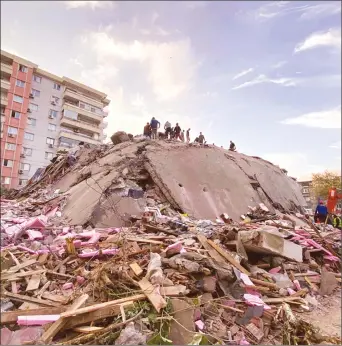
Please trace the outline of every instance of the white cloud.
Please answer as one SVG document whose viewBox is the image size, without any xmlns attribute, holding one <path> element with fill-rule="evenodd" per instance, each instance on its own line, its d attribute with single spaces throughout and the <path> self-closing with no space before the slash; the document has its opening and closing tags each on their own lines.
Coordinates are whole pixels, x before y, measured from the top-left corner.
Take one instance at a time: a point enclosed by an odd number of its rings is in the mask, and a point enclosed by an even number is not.
<svg viewBox="0 0 342 346">
<path fill-rule="evenodd" d="M 297 117 L 286 119 L 280 122 L 283 124 L 292 125 L 301 125 L 309 127 L 323 128 L 328 129 L 341 129 L 341 104 L 340 106 L 327 110 L 308 113 L 301 115 Z"/>
<path fill-rule="evenodd" d="M 260 21 L 270 20 L 275 18 L 292 14 L 300 13 L 299 19 L 303 19 L 307 20 L 311 19 L 315 19 L 319 17 L 325 17 L 338 14 L 341 12 L 341 5 L 339 1 L 331 2 L 326 1 L 325 3 L 310 5 L 311 4 L 298 5 L 298 3 L 294 1 L 273 1 L 261 6 L 255 11 L 252 12 L 254 18 Z"/>
<path fill-rule="evenodd" d="M 295 48 L 294 53 L 297 53 L 316 48 L 321 47 L 330 47 L 341 50 L 341 28 L 336 28 L 334 29 L 330 29 L 325 32 L 316 32 L 312 34 L 302 42 L 298 44 Z"/>
<path fill-rule="evenodd" d="M 70 58 L 69 61 L 73 64 L 80 67 L 84 67 L 84 65 L 76 58 Z"/>
<path fill-rule="evenodd" d="M 136 62 L 147 67 L 147 77 L 152 86 L 154 92 L 159 100 L 167 100 L 175 98 L 189 89 L 193 80 L 197 66 L 195 58 L 192 53 L 190 40 L 186 39 L 178 41 L 165 43 L 147 42 L 134 41 L 130 42 L 122 42 L 117 40 L 106 32 L 90 33 L 84 40 L 97 57 L 98 62 L 100 67 L 104 64 L 115 64 L 116 60 Z"/>
<path fill-rule="evenodd" d="M 90 8 L 93 10 L 97 8 L 108 8 L 113 7 L 114 3 L 113 1 L 64 1 L 65 5 L 66 5 L 67 9 L 84 8 Z"/>
<path fill-rule="evenodd" d="M 273 78 L 275 79 L 270 78 L 265 75 L 262 74 L 257 77 L 249 81 L 243 83 L 239 85 L 232 88 L 232 90 L 236 90 L 256 85 L 261 84 L 274 84 L 283 86 L 288 87 L 292 86 L 296 86 L 297 84 L 296 80 L 293 78 Z"/>
<path fill-rule="evenodd" d="M 305 153 L 297 152 L 290 153 L 286 152 L 282 153 L 266 153 L 261 156 L 265 159 L 269 161 L 274 164 L 280 166 L 280 168 L 284 168 L 288 171 L 288 175 L 297 178 L 298 181 L 310 180 L 311 175 L 314 173 L 320 173 L 326 170 L 338 171 L 340 169 L 341 157 L 339 160 L 332 162 L 331 167 L 323 166 L 312 164 Z"/>
<path fill-rule="evenodd" d="M 339 141 L 334 143 L 330 145 L 330 148 L 339 149 L 341 149 L 341 140 Z"/>
<path fill-rule="evenodd" d="M 270 67 L 273 69 L 277 69 L 285 65 L 286 63 L 287 65 L 287 61 L 280 61 Z"/>
<path fill-rule="evenodd" d="M 234 76 L 232 80 L 235 80 L 244 76 L 252 72 L 253 70 L 254 72 L 254 68 L 250 68 L 245 70 L 244 70 L 236 75 Z"/>
<path fill-rule="evenodd" d="M 328 16 L 337 14 L 341 13 L 341 5 L 340 1 L 335 1 L 331 3 L 327 2 L 310 6 L 309 6 L 305 9 L 300 17 L 300 19 L 314 19 L 318 17 Z"/>
</svg>

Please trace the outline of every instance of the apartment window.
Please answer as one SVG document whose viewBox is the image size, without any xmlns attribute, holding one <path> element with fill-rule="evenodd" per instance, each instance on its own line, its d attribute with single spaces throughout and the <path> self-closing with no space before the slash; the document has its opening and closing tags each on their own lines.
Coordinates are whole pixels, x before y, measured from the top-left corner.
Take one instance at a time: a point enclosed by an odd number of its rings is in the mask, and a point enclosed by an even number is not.
<svg viewBox="0 0 342 346">
<path fill-rule="evenodd" d="M 33 141 L 34 139 L 34 134 L 26 132 L 24 134 L 24 139 Z"/>
<path fill-rule="evenodd" d="M 35 89 L 32 89 L 31 93 L 32 93 L 34 97 L 40 97 L 40 91 Z"/>
<path fill-rule="evenodd" d="M 23 150 L 23 154 L 26 156 L 32 156 L 32 149 L 30 148 L 25 148 L 24 146 Z"/>
<path fill-rule="evenodd" d="M 13 150 L 13 152 L 16 148 L 16 144 L 10 143 L 6 143 L 5 147 L 7 151 L 8 150 Z"/>
<path fill-rule="evenodd" d="M 47 159 L 51 160 L 53 158 L 54 154 L 50 152 L 45 152 L 45 159 Z"/>
<path fill-rule="evenodd" d="M 32 111 L 38 111 L 38 105 L 36 104 L 30 103 L 29 105 L 29 109 Z"/>
<path fill-rule="evenodd" d="M 9 177 L 4 177 L 3 182 L 3 184 L 8 185 L 11 183 L 11 178 Z"/>
<path fill-rule="evenodd" d="M 91 112 L 95 113 L 95 108 L 91 107 Z"/>
<path fill-rule="evenodd" d="M 19 186 L 23 186 L 27 184 L 27 179 L 19 179 Z"/>
<path fill-rule="evenodd" d="M 50 109 L 49 111 L 49 115 L 50 117 L 57 118 L 58 112 L 55 110 Z"/>
<path fill-rule="evenodd" d="M 28 120 L 28 125 L 36 126 L 36 119 L 32 118 L 29 117 Z"/>
<path fill-rule="evenodd" d="M 23 87 L 25 86 L 25 82 L 20 80 L 16 80 L 16 86 L 24 88 Z"/>
<path fill-rule="evenodd" d="M 303 188 L 302 192 L 305 193 L 309 193 L 309 189 L 307 188 Z"/>
<path fill-rule="evenodd" d="M 8 167 L 13 167 L 13 161 L 12 160 L 4 159 L 3 162 L 3 166 Z"/>
<path fill-rule="evenodd" d="M 46 139 L 46 143 L 49 144 L 54 145 L 54 141 L 56 141 L 52 138 L 47 137 Z"/>
<path fill-rule="evenodd" d="M 18 119 L 20 119 L 20 112 L 14 111 L 11 112 L 11 117 Z"/>
<path fill-rule="evenodd" d="M 42 79 L 42 77 L 35 75 L 34 74 L 33 79 L 34 81 L 38 83 L 41 83 Z"/>
<path fill-rule="evenodd" d="M 21 163 L 20 165 L 20 169 L 24 171 L 29 171 L 30 169 L 30 164 L 25 163 Z"/>
<path fill-rule="evenodd" d="M 18 128 L 12 127 L 8 127 L 8 134 L 17 135 L 18 133 Z"/>
<path fill-rule="evenodd" d="M 19 103 L 23 103 L 23 97 L 16 95 L 14 95 L 13 100 L 15 102 Z"/>
<path fill-rule="evenodd" d="M 58 104 L 60 99 L 59 97 L 53 96 L 51 98 L 51 102 L 56 103 L 54 104 Z"/>
<path fill-rule="evenodd" d="M 53 89 L 60 91 L 59 90 L 61 89 L 61 85 L 56 83 L 54 83 Z"/>
<path fill-rule="evenodd" d="M 19 71 L 26 73 L 28 72 L 28 68 L 27 67 L 23 65 L 19 65 Z"/>
<path fill-rule="evenodd" d="M 56 131 L 56 125 L 54 124 L 49 123 L 48 126 L 48 130 L 51 131 Z"/>
<path fill-rule="evenodd" d="M 77 120 L 78 116 L 78 113 L 76 112 L 65 109 L 63 115 L 68 118 L 75 120 Z"/>
<path fill-rule="evenodd" d="M 80 108 L 85 109 L 85 104 L 80 102 L 79 105 Z"/>
</svg>

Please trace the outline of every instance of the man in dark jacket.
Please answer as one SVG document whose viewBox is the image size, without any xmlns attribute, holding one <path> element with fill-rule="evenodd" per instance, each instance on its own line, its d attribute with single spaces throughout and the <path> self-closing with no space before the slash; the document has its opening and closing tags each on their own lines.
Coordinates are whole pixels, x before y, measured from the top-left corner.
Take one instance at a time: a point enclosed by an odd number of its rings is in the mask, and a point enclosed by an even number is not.
<svg viewBox="0 0 342 346">
<path fill-rule="evenodd" d="M 150 123 L 151 128 L 152 132 L 152 139 L 156 139 L 158 138 L 157 135 L 157 131 L 159 127 L 160 129 L 160 122 L 153 117 Z"/>
<path fill-rule="evenodd" d="M 327 208 L 324 204 L 323 201 L 320 201 L 316 208 L 315 212 L 314 219 L 316 223 L 325 223 L 326 219 L 327 219 L 328 212 Z"/>
<path fill-rule="evenodd" d="M 144 136 L 151 138 L 151 127 L 149 123 L 147 123 L 144 127 Z"/>
<path fill-rule="evenodd" d="M 181 129 L 178 123 L 176 123 L 176 125 L 174 129 L 174 137 L 177 141 L 178 138 L 181 139 L 180 137 Z"/>
<path fill-rule="evenodd" d="M 230 145 L 229 150 L 232 151 L 236 151 L 236 149 L 235 142 L 234 144 L 231 140 L 230 143 Z"/>
</svg>

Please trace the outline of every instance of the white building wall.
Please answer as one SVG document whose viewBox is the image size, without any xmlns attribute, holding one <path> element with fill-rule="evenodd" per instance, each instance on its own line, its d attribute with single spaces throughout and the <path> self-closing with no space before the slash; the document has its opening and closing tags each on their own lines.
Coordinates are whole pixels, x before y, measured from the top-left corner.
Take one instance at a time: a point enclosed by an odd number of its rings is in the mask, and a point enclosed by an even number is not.
<svg viewBox="0 0 342 346">
<path fill-rule="evenodd" d="M 50 164 L 51 158 L 54 157 L 57 149 L 57 139 L 60 128 L 59 124 L 60 122 L 62 101 L 63 85 L 46 77 L 37 75 L 37 76 L 41 77 L 41 83 L 37 82 L 33 77 L 32 85 L 32 89 L 40 91 L 40 95 L 30 99 L 30 104 L 38 105 L 38 110 L 34 110 L 34 107 L 28 107 L 33 108 L 31 113 L 29 113 L 29 117 L 35 119 L 35 125 L 28 125 L 24 131 L 34 134 L 34 140 L 24 139 L 22 147 L 32 149 L 32 153 L 31 156 L 25 155 L 25 158 L 22 158 L 21 163 L 26 163 L 30 165 L 29 171 L 25 171 L 20 175 L 21 183 L 25 185 L 25 180 L 31 178 L 38 168 L 45 167 Z M 59 97 L 58 105 L 52 105 L 52 96 Z M 47 143 L 47 138 L 51 138 L 54 139 L 53 149 Z M 50 118 L 50 110 L 58 111 L 56 117 Z M 54 89 L 54 84 L 60 84 L 60 90 Z M 49 124 L 55 125 L 55 129 L 49 129 Z M 52 157 L 46 159 L 46 153 L 50 153 Z"/>
</svg>

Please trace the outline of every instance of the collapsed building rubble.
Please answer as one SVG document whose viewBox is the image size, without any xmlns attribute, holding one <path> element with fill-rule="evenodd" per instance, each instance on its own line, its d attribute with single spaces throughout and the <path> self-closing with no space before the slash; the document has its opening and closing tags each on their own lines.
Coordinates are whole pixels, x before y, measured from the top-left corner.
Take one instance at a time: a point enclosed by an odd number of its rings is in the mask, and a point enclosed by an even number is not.
<svg viewBox="0 0 342 346">
<path fill-rule="evenodd" d="M 284 344 L 341 343 L 341 336 L 326 335 L 301 318 L 300 313 L 312 310 L 320 296 L 332 294 L 341 284 L 340 261 L 341 231 L 330 226 L 316 225 L 301 216 L 301 208 L 305 204 L 295 183 L 278 168 L 263 160 L 210 147 L 203 147 L 135 139 L 112 146 L 105 145 L 94 149 L 81 148 L 74 164 L 68 163 L 68 155 L 62 156 L 39 174 L 40 178 L 8 199 L 1 199 L 2 216 L 1 225 L 1 344 L 140 344 Z"/>
</svg>

